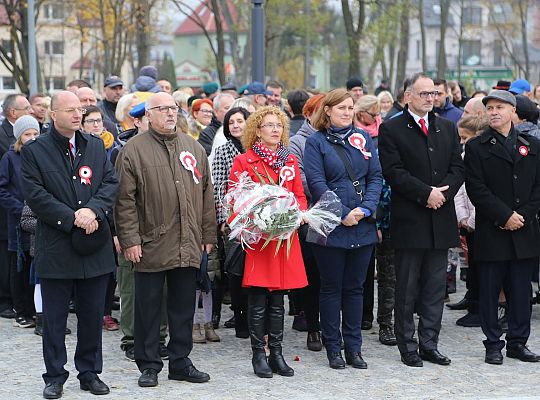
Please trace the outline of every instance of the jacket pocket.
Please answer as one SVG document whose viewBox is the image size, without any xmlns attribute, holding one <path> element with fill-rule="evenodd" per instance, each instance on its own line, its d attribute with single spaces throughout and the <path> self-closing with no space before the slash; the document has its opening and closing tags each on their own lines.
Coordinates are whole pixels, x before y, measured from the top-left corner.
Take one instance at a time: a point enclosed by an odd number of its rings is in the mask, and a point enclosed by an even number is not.
<svg viewBox="0 0 540 400">
<path fill-rule="evenodd" d="M 143 243 L 143 244 L 151 242 L 157 239 L 161 236 L 162 232 L 162 226 L 159 226 L 141 235 L 141 239 Z"/>
</svg>

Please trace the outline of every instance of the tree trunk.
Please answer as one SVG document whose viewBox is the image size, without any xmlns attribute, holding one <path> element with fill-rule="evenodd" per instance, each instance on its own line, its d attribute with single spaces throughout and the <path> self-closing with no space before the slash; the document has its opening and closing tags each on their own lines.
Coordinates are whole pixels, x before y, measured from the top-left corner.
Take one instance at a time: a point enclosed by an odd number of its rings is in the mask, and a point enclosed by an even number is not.
<svg viewBox="0 0 540 400">
<path fill-rule="evenodd" d="M 520 27 L 521 31 L 522 47 L 524 56 L 525 70 L 525 79 L 529 81 L 530 70 L 530 66 L 528 46 L 527 21 L 527 14 L 529 6 L 529 0 L 519 0 L 518 4 L 520 17 L 520 23 L 521 23 Z"/>
<path fill-rule="evenodd" d="M 457 79 L 459 83 L 461 79 L 462 63 L 462 47 L 464 32 L 464 0 L 460 0 L 460 22 L 458 42 L 457 68 Z"/>
<path fill-rule="evenodd" d="M 406 69 L 408 56 L 409 40 L 409 30 L 410 0 L 406 0 L 403 4 L 400 21 L 400 46 L 398 52 L 397 62 L 396 81 L 398 85 L 401 85 L 405 78 L 406 74 Z"/>
<path fill-rule="evenodd" d="M 437 73 L 438 77 L 443 78 L 445 77 L 447 69 L 447 60 L 446 55 L 445 42 L 446 32 L 448 24 L 449 10 L 450 0 L 440 0 L 440 37 L 439 54 L 437 62 Z"/>
<path fill-rule="evenodd" d="M 242 62 L 241 54 L 241 50 L 239 46 L 238 33 L 238 28 L 241 24 L 240 21 L 233 21 L 228 1 L 224 1 L 222 4 L 222 11 L 225 22 L 226 21 L 228 28 L 228 39 L 230 43 L 232 60 L 235 72 L 235 77 L 234 81 L 238 82 L 240 81 L 244 82 L 244 80 L 238 80 L 241 74 L 242 64 L 248 64 Z"/>
<path fill-rule="evenodd" d="M 427 65 L 426 52 L 426 35 L 424 19 L 424 0 L 419 0 L 419 19 L 421 38 L 421 55 L 422 71 L 425 73 L 428 69 Z"/>
<path fill-rule="evenodd" d="M 388 47 L 389 59 L 389 74 L 388 74 L 391 81 L 390 86 L 391 87 L 395 88 L 395 92 L 397 92 L 397 88 L 403 83 L 397 81 L 397 77 L 394 76 L 396 58 L 395 57 L 395 46 L 392 42 Z"/>
<path fill-rule="evenodd" d="M 138 72 L 143 66 L 150 64 L 150 45 L 149 41 L 150 15 L 150 8 L 147 0 L 137 0 L 135 4 L 135 21 L 137 28 L 135 31 L 135 37 L 137 56 L 137 68 Z"/>
<path fill-rule="evenodd" d="M 347 35 L 347 41 L 349 52 L 349 77 L 353 76 L 357 76 L 361 77 L 360 50 L 360 37 L 363 32 L 365 16 L 365 2 L 362 0 L 358 0 L 359 13 L 357 27 L 354 27 L 353 17 L 348 0 L 341 0 L 344 23 Z"/>
<path fill-rule="evenodd" d="M 216 28 L 217 52 L 216 57 L 216 67 L 220 84 L 221 85 L 226 84 L 225 71 L 225 63 L 224 58 L 225 58 L 224 35 L 222 21 L 222 15 L 218 1 L 219 0 L 211 0 L 211 6 L 214 17 L 215 24 Z"/>
</svg>

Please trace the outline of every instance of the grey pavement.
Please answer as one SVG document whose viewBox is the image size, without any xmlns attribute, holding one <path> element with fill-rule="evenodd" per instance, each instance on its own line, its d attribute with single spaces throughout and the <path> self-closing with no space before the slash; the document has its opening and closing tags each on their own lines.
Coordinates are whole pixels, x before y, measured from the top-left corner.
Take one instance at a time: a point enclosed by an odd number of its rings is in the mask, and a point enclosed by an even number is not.
<svg viewBox="0 0 540 400">
<path fill-rule="evenodd" d="M 295 376 L 290 378 L 276 376 L 270 380 L 255 377 L 251 365 L 249 340 L 234 338 L 234 330 L 221 327 L 217 332 L 221 336 L 222 342 L 195 345 L 191 357 L 195 366 L 211 375 L 211 381 L 200 385 L 167 380 L 167 363 L 159 376 L 159 387 L 141 389 L 136 385 L 139 373 L 135 364 L 127 360 L 119 349 L 121 332 L 103 332 L 104 373 L 100 377 L 111 387 L 111 394 L 104 399 L 275 399 L 458 399 L 540 399 L 540 363 L 532 364 L 506 358 L 500 367 L 483 363 L 484 352 L 481 329 L 456 327 L 455 320 L 465 313 L 445 309 L 439 347 L 440 351 L 452 359 L 451 366 L 439 366 L 425 362 L 423 368 L 410 368 L 401 363 L 397 348 L 384 346 L 378 342 L 378 326 L 364 332 L 363 356 L 370 366 L 366 371 L 349 368 L 334 371 L 328 367 L 325 352 L 309 352 L 305 346 L 306 334 L 291 329 L 292 317 L 286 319 L 284 353 L 288 362 L 295 370 Z M 12 320 L 0 319 L 0 348 L 3 382 L 0 386 L 0 399 L 40 399 L 44 383 L 40 377 L 44 370 L 40 337 L 33 334 L 33 330 L 11 327 Z M 64 387 L 64 399 L 91 399 L 95 396 L 80 390 L 73 362 L 76 334 L 67 336 L 68 362 L 67 366 L 70 376 Z M 532 351 L 540 352 L 540 304 L 533 307 L 532 332 L 529 344 Z M 464 282 L 459 282 L 458 293 L 450 296 L 454 302 L 462 298 L 464 290 Z M 69 326 L 75 333 L 76 319 L 72 314 L 69 319 Z M 225 305 L 222 322 L 230 317 L 231 311 Z M 293 361 L 296 355 L 300 361 Z"/>
</svg>

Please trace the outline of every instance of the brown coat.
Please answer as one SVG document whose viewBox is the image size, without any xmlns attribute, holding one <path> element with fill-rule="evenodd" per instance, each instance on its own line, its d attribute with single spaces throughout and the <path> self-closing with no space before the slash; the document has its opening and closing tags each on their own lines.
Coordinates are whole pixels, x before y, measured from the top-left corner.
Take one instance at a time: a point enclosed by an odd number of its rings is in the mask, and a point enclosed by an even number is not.
<svg viewBox="0 0 540 400">
<path fill-rule="evenodd" d="M 216 244 L 216 222 L 210 169 L 205 151 L 201 145 L 188 135 L 180 134 L 167 137 L 158 134 L 150 128 L 148 132 L 142 133 L 131 139 L 122 150 L 116 163 L 119 181 L 119 191 L 115 209 L 115 220 L 118 238 L 123 249 L 142 243 L 142 258 L 140 263 L 135 264 L 135 270 L 141 272 L 156 272 L 181 267 L 199 267 L 201 256 L 201 244 Z M 197 184 L 192 173 L 182 166 L 179 155 L 183 151 L 189 151 L 196 159 L 196 169 L 201 173 Z"/>
</svg>

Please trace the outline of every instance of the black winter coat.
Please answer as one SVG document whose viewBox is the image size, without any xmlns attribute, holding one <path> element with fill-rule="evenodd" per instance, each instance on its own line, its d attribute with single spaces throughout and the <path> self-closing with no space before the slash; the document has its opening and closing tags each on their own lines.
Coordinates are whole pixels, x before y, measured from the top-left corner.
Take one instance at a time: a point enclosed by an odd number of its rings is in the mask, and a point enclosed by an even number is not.
<svg viewBox="0 0 540 400">
<path fill-rule="evenodd" d="M 446 119 L 437 117 L 431 112 L 428 117 L 429 125 L 427 138 L 423 133 L 406 107 L 402 114 L 386 121 L 381 126 L 379 132 L 379 155 L 383 171 L 383 176 L 391 187 L 392 193 L 392 206 L 390 232 L 394 248 L 407 249 L 445 249 L 459 245 L 457 221 L 453 199 L 464 180 L 464 166 L 460 154 L 459 137 L 454 123 Z M 446 201 L 441 208 L 434 210 L 426 207 L 432 187 L 439 187 L 449 185 L 446 195 Z"/>
<path fill-rule="evenodd" d="M 112 165 L 108 159 L 102 140 L 98 137 L 76 131 L 77 154 L 72 167 L 69 152 L 69 140 L 58 133 L 53 126 L 50 132 L 25 145 L 21 153 L 22 159 L 23 193 L 29 207 L 37 214 L 38 222 L 36 237 L 36 247 L 35 262 L 37 274 L 40 278 L 61 279 L 83 279 L 99 276 L 114 271 L 115 265 L 112 240 L 94 253 L 88 256 L 82 256 L 73 249 L 71 242 L 71 234 L 74 227 L 74 212 L 80 208 L 90 208 L 95 212 L 100 223 L 107 223 L 106 218 L 111 212 L 115 200 L 118 182 Z M 80 173 L 83 166 L 91 169 L 90 184 L 84 184 Z"/>
<path fill-rule="evenodd" d="M 479 261 L 506 261 L 540 256 L 540 231 L 537 215 L 540 209 L 540 142 L 533 136 L 519 132 L 512 126 L 517 137 L 515 154 L 513 158 L 497 138 L 498 134 L 489 127 L 479 137 L 471 139 L 466 145 L 465 156 L 467 193 L 476 210 L 475 231 L 475 258 Z M 526 221 L 524 227 L 514 232 L 502 229 L 514 211 L 522 215 Z"/>
<path fill-rule="evenodd" d="M 5 118 L 0 125 L 0 159 L 6 153 L 11 145 L 15 143 L 16 140 L 13 134 L 13 127 L 11 123 Z M 8 240 L 8 231 L 7 216 L 6 211 L 2 208 L 0 208 L 0 240 L 3 241 Z"/>
</svg>

